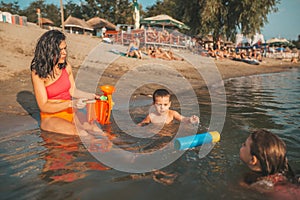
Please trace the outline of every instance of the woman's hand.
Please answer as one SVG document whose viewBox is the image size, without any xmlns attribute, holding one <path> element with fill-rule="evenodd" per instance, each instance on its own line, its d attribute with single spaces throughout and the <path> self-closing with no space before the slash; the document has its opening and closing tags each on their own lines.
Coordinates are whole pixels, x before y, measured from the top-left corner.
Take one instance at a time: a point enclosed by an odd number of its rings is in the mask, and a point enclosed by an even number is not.
<svg viewBox="0 0 300 200">
<path fill-rule="evenodd" d="M 96 96 L 94 97 L 97 101 L 98 100 L 102 97 L 100 95 L 94 94 Z"/>
<path fill-rule="evenodd" d="M 72 100 L 72 107 L 76 108 L 77 109 L 82 109 L 86 107 L 86 103 L 87 99 L 83 98 L 79 98 L 81 99 Z"/>
</svg>

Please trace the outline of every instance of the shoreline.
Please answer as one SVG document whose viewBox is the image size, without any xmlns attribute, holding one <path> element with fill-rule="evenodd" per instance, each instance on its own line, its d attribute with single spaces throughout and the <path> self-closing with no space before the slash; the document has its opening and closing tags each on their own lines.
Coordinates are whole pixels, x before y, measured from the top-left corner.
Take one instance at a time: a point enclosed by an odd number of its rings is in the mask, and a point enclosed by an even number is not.
<svg viewBox="0 0 300 200">
<path fill-rule="evenodd" d="M 0 81 L 1 94 L 2 98 L 0 108 L 0 117 L 1 121 L 0 132 L 0 140 L 4 141 L 14 137 L 27 131 L 39 129 L 39 109 L 36 103 L 34 95 L 30 78 L 30 74 L 29 70 L 25 70 L 14 74 L 15 76 L 5 81 Z M 297 69 L 299 70 L 299 66 L 291 66 L 287 67 L 281 66 L 272 66 L 271 68 L 263 72 L 254 72 L 245 74 L 239 73 L 239 77 L 236 74 L 232 75 L 226 75 L 221 79 L 225 82 L 230 79 L 269 74 L 285 72 L 290 70 Z M 136 101 L 139 98 L 148 97 L 152 94 L 154 87 L 148 87 L 143 91 L 137 90 L 133 95 Z M 200 86 L 201 87 L 194 88 L 195 92 L 198 92 L 206 88 L 205 84 Z"/>
<path fill-rule="evenodd" d="M 0 131 L 3 135 L 3 132 L 15 131 L 14 126 L 18 126 L 20 130 L 24 130 L 24 126 L 18 125 L 12 120 L 6 120 L 11 117 L 17 117 L 18 121 L 22 121 L 22 117 L 32 118 L 37 125 L 37 117 L 39 114 L 39 110 L 36 104 L 30 77 L 30 63 L 33 57 L 35 47 L 37 40 L 46 30 L 33 26 L 24 27 L 17 25 L 13 25 L 0 23 L 0 37 L 1 45 L 0 52 L 2 59 L 0 61 L 0 87 L 1 101 L 0 110 L 1 126 Z M 134 66 L 152 63 L 154 61 L 163 65 L 167 65 L 181 73 L 190 83 L 195 90 L 203 88 L 205 83 L 199 74 L 194 73 L 198 71 L 187 61 L 168 61 L 159 59 L 151 58 L 145 56 L 142 60 L 124 57 L 121 56 L 110 65 L 100 79 L 100 84 L 109 84 L 114 85 L 123 74 L 133 69 Z M 264 58 L 260 65 L 251 65 L 246 63 L 225 59 L 221 60 L 213 60 L 217 67 L 223 81 L 234 78 L 263 74 L 277 73 L 290 70 L 294 68 L 300 68 L 300 63 L 294 63 L 268 58 Z M 68 47 L 68 60 L 73 67 L 74 78 L 79 68 L 91 50 L 92 50 L 101 42 L 99 38 L 95 38 L 90 36 L 66 34 Z M 134 95 L 151 95 L 155 87 L 151 85 L 135 91 Z M 168 75 L 167 69 L 162 72 Z M 180 51 L 174 53 L 180 56 Z M 111 48 L 115 47 L 112 44 Z"/>
<path fill-rule="evenodd" d="M 34 55 L 34 49 L 38 39 L 47 30 L 39 28 L 38 26 L 32 24 L 25 26 L 16 25 L 0 22 L 0 54 L 2 58 L 0 61 L 0 81 L 4 81 L 17 76 L 17 73 L 23 73 L 27 68 L 29 71 L 31 61 Z M 256 66 L 241 62 L 225 59 L 221 60 L 214 60 L 221 74 L 223 79 L 226 78 L 236 76 L 246 76 L 255 73 L 259 74 L 264 73 L 270 73 L 285 70 L 286 67 L 300 67 L 300 63 L 293 63 L 273 58 L 263 58 L 263 62 Z M 66 33 L 68 49 L 68 59 L 74 70 L 78 69 L 89 54 L 97 45 L 101 43 L 101 39 L 91 36 L 79 35 Z M 141 62 L 134 59 L 127 59 L 125 65 L 129 70 L 131 65 Z M 182 61 L 164 61 L 163 64 L 171 65 L 178 69 L 177 63 Z M 173 52 L 179 56 L 180 56 L 180 52 Z M 121 66 L 120 62 L 116 64 Z M 186 61 L 182 63 L 186 65 Z M 149 58 L 145 59 L 149 61 Z"/>
<path fill-rule="evenodd" d="M 2 98 L 0 108 L 0 115 L 6 114 L 23 115 L 31 115 L 37 112 L 38 110 L 33 93 L 32 83 L 31 82 L 29 69 L 26 69 L 19 72 L 14 72 L 11 78 L 4 80 L 0 80 L 0 94 Z M 216 65 L 219 71 L 223 81 L 229 80 L 230 79 L 258 75 L 278 73 L 300 68 L 300 64 L 285 64 L 287 63 L 280 64 L 268 63 L 268 65 L 262 65 L 252 66 L 245 63 L 233 63 L 237 61 L 225 60 L 227 61 L 216 61 Z M 121 57 L 115 61 L 103 75 L 103 76 L 100 80 L 101 85 L 108 84 L 114 85 L 124 73 L 130 70 L 129 66 L 137 62 L 142 63 L 149 63 L 149 59 L 142 60 L 142 61 L 130 58 Z M 206 86 L 205 82 L 195 74 L 195 70 L 193 71 L 190 64 L 184 64 L 179 61 L 168 61 L 160 60 L 159 63 L 167 64 L 173 67 L 185 76 L 195 90 L 202 89 Z M 151 95 L 156 86 L 150 85 L 146 87 L 143 87 L 142 90 L 137 89 L 133 95 L 140 95 L 144 96 Z M 20 104 L 18 96 L 21 93 L 26 93 L 28 102 L 26 106 Z M 79 68 L 73 67 L 74 78 L 76 78 L 76 74 Z M 129 61 L 125 63 L 124 61 Z"/>
</svg>

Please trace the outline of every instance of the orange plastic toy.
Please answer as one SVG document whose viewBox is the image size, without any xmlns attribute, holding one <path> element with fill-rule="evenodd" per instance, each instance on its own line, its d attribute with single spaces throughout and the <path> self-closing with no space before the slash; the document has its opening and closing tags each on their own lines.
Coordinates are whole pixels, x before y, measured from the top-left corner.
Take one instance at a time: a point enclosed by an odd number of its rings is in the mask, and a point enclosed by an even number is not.
<svg viewBox="0 0 300 200">
<path fill-rule="evenodd" d="M 87 101 L 86 102 L 87 118 L 88 122 L 91 122 L 95 120 L 98 120 L 96 112 L 96 100 L 89 100 Z"/>
<path fill-rule="evenodd" d="M 101 99 L 96 101 L 96 105 L 95 105 L 97 120 L 100 124 L 104 125 L 105 124 L 109 124 L 111 123 L 110 120 L 111 111 L 114 103 L 112 100 L 112 94 L 115 90 L 116 89 L 112 86 L 108 85 L 102 85 L 104 86 L 100 86 L 101 91 L 102 91 L 104 96 L 108 98 L 105 100 Z"/>
</svg>

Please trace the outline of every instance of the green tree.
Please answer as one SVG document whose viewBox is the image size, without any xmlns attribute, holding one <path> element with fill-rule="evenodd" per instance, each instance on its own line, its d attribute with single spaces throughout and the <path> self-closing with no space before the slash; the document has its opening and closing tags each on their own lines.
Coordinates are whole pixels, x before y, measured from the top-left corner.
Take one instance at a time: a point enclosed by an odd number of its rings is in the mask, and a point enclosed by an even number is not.
<svg viewBox="0 0 300 200">
<path fill-rule="evenodd" d="M 118 4 L 115 4 L 114 11 L 114 15 L 113 15 L 111 20 L 116 24 L 133 24 L 133 16 L 132 1 L 130 0 L 119 0 Z"/>
<path fill-rule="evenodd" d="M 42 18 L 44 16 L 43 14 L 46 9 L 46 4 L 45 6 L 44 0 L 39 0 L 32 2 L 25 10 L 24 8 L 23 15 L 27 16 L 27 20 L 31 22 L 37 23 L 38 22 L 37 9 L 39 8 L 41 11 Z"/>
<path fill-rule="evenodd" d="M 72 1 L 73 0 L 68 0 L 64 7 L 64 17 L 66 18 L 71 15 L 71 16 L 82 19 L 83 17 L 81 6 L 80 6 Z"/>
<path fill-rule="evenodd" d="M 60 18 L 60 10 L 56 5 L 52 4 L 45 4 L 44 0 L 38 0 L 33 2 L 28 6 L 28 7 L 21 12 L 23 14 L 21 15 L 27 16 L 27 20 L 31 22 L 37 23 L 38 22 L 37 9 L 40 9 L 42 19 L 43 18 L 47 18 L 54 22 L 55 27 L 56 26 L 60 26 L 61 23 Z"/>
<path fill-rule="evenodd" d="M 85 3 L 82 4 L 82 8 L 83 18 L 87 20 L 93 17 L 99 16 L 97 17 L 103 18 L 111 22 L 116 24 L 119 23 L 132 23 L 131 17 L 132 19 L 131 1 L 129 0 L 109 0 L 111 1 L 103 0 L 85 0 Z"/>
<path fill-rule="evenodd" d="M 85 0 L 84 4 L 83 2 L 82 5 L 82 17 L 87 20 L 93 17 L 98 16 L 98 15 L 100 12 L 98 7 L 100 6 L 97 2 L 96 0 Z"/>
<path fill-rule="evenodd" d="M 19 14 L 20 10 L 20 5 L 19 7 L 18 1 L 14 1 L 13 3 L 5 3 L 2 1 L 1 0 L 0 9 L 3 12 L 10 12 L 12 14 Z"/>
<path fill-rule="evenodd" d="M 192 0 L 186 1 L 178 0 L 174 0 L 175 4 L 175 6 L 173 3 L 173 13 L 171 16 L 183 22 L 188 26 L 190 27 L 190 30 L 187 32 L 191 35 L 195 35 L 201 32 L 202 29 L 200 21 L 201 17 L 201 7 L 203 0 Z"/>
<path fill-rule="evenodd" d="M 176 5 L 176 1 L 172 0 L 166 0 L 164 1 L 156 1 L 156 3 L 152 6 L 146 8 L 146 12 L 144 17 L 150 17 L 158 15 L 163 14 L 169 15 L 173 17 L 173 14 L 175 14 Z M 185 1 L 183 2 L 187 2 L 189 1 Z M 177 7 L 179 7 L 178 5 Z"/>
<path fill-rule="evenodd" d="M 191 0 L 187 1 L 183 0 L 164 0 L 162 1 L 157 1 L 155 5 L 148 7 L 146 16 L 151 16 L 164 13 L 169 15 L 185 23 L 191 28 L 188 33 L 194 35 L 199 34 L 203 35 L 212 34 L 215 39 L 222 35 L 226 36 L 226 38 L 233 40 L 237 32 L 241 32 L 242 34 L 250 36 L 255 34 L 256 32 L 260 32 L 261 29 L 268 21 L 267 17 L 269 13 L 278 11 L 276 6 L 281 0 Z"/>
<path fill-rule="evenodd" d="M 60 26 L 61 24 L 61 17 L 60 10 L 56 5 L 52 4 L 49 4 L 45 5 L 45 10 L 41 10 L 42 14 L 42 18 L 43 17 L 47 18 L 53 21 L 55 26 Z"/>
</svg>

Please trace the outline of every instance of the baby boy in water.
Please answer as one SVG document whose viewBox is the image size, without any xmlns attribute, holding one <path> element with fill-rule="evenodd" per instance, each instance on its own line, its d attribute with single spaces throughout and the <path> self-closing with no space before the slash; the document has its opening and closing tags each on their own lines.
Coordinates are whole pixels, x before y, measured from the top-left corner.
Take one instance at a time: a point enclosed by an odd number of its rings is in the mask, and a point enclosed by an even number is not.
<svg viewBox="0 0 300 200">
<path fill-rule="evenodd" d="M 182 122 L 195 124 L 199 123 L 199 117 L 194 115 L 190 117 L 185 117 L 181 115 L 176 111 L 172 110 L 169 109 L 171 105 L 170 94 L 166 89 L 157 89 L 153 94 L 153 104 L 155 108 L 154 110 L 150 112 L 144 120 L 137 125 L 141 125 L 140 126 L 151 123 L 156 124 L 168 124 L 172 122 L 175 119 Z"/>
</svg>

